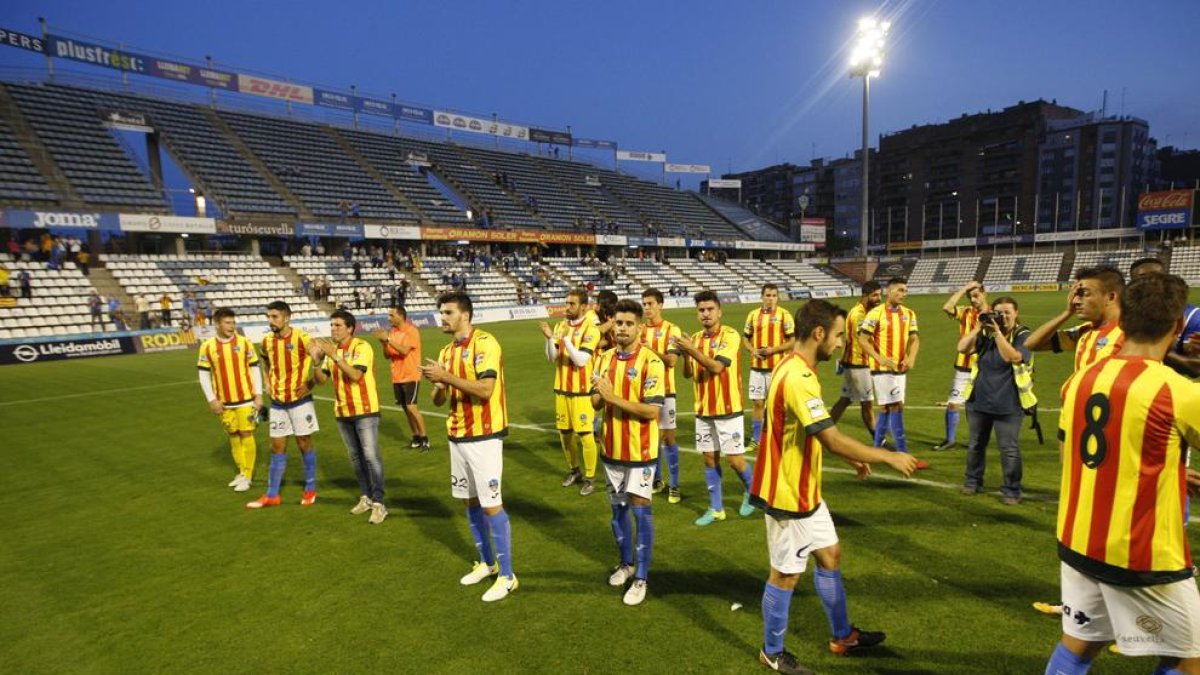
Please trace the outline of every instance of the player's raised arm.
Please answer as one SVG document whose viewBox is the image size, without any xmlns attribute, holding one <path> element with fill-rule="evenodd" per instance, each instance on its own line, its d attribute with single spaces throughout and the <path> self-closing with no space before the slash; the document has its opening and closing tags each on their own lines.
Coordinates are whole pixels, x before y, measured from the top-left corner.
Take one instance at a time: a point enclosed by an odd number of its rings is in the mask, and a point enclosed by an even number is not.
<svg viewBox="0 0 1200 675">
<path fill-rule="evenodd" d="M 1033 330 L 1026 340 L 1025 345 L 1030 351 L 1047 351 L 1055 348 L 1054 342 L 1058 343 L 1057 351 L 1074 349 L 1076 341 L 1075 334 L 1070 331 L 1064 331 L 1060 329 L 1075 313 L 1075 303 L 1080 290 L 1080 282 L 1073 283 L 1067 297 L 1067 306 L 1065 310 Z"/>
</svg>

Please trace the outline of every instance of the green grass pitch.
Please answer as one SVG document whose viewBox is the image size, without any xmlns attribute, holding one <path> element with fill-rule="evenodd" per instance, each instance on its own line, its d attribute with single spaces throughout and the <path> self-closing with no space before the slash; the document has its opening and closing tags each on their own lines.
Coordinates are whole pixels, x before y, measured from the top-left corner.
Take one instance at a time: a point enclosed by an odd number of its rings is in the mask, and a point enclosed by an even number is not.
<svg viewBox="0 0 1200 675">
<path fill-rule="evenodd" d="M 505 504 L 513 520 L 514 562 L 521 589 L 504 602 L 486 606 L 479 598 L 486 586 L 459 586 L 474 554 L 462 506 L 449 495 L 444 419 L 427 416 L 434 449 L 425 455 L 408 450 L 408 426 L 394 407 L 385 411 L 381 433 L 391 517 L 378 527 L 348 513 L 358 491 L 327 400 L 319 401 L 319 502 L 314 508 L 298 507 L 302 467 L 293 445 L 280 507 L 252 513 L 242 505 L 263 492 L 269 452 L 265 427 L 258 430 L 258 470 L 252 492 L 237 495 L 224 486 L 234 471 L 222 430 L 201 399 L 192 351 L 47 363 L 0 369 L 0 417 L 3 421 L 0 574 L 5 600 L 0 619 L 0 661 L 10 673 L 107 672 L 322 673 L 349 672 L 753 672 L 761 637 L 760 599 L 767 565 L 761 514 L 697 529 L 691 522 L 708 504 L 699 456 L 684 452 L 681 505 L 655 500 L 656 541 L 647 602 L 628 609 L 605 580 L 616 558 L 604 492 L 585 498 L 558 485 L 565 468 L 553 427 L 551 374 L 534 321 L 485 326 L 503 344 L 513 429 L 505 444 Z M 1055 436 L 1058 387 L 1070 371 L 1070 355 L 1038 354 L 1036 377 L 1047 441 L 1041 446 L 1026 428 L 1022 436 L 1027 501 L 1014 508 L 998 503 L 999 457 L 989 452 L 987 495 L 961 497 L 963 451 L 929 452 L 943 432 L 943 402 L 951 379 L 956 325 L 938 311 L 944 296 L 911 297 L 922 324 L 922 349 L 908 387 L 910 447 L 933 466 L 909 482 L 880 466 L 868 482 L 855 481 L 840 461 L 828 455 L 824 489 L 844 546 L 843 570 L 852 622 L 889 635 L 883 648 L 842 659 L 827 653 L 828 626 L 807 572 L 792 602 L 787 647 L 820 673 L 1040 673 L 1060 633 L 1057 620 L 1034 613 L 1029 603 L 1059 597 L 1054 528 L 1058 475 Z M 1061 294 L 1020 294 L 1023 322 L 1034 326 L 1062 307 Z M 1096 673 L 1150 672 L 1152 661 L 1103 655 L 1093 667 Z M 832 363 L 821 366 L 826 401 L 832 404 L 840 387 Z M 424 353 L 433 356 L 446 339 L 437 330 L 423 331 Z M 850 408 L 841 428 L 866 440 L 856 408 Z M 667 312 L 689 332 L 698 328 L 693 310 Z M 735 508 L 742 487 L 726 471 L 726 504 Z M 740 328 L 749 306 L 725 307 L 725 322 Z M 680 411 L 691 411 L 690 383 L 681 379 Z M 385 367 L 379 371 L 382 401 L 393 404 Z M 691 417 L 681 418 L 681 445 L 691 447 Z M 433 411 L 426 387 L 422 407 Z"/>
</svg>

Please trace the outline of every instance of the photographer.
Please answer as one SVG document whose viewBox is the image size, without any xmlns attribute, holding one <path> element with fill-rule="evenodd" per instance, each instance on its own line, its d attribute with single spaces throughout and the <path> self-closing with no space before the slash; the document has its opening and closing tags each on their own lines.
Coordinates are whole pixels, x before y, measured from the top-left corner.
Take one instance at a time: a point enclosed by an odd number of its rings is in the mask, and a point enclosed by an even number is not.
<svg viewBox="0 0 1200 675">
<path fill-rule="evenodd" d="M 1022 462 L 1018 445 L 1018 437 L 1024 415 L 1035 407 L 1037 402 L 1032 389 L 1032 354 L 1025 344 L 1031 329 L 1018 323 L 1018 303 L 1012 297 L 1001 297 L 992 304 L 992 311 L 979 314 L 979 324 L 958 342 L 958 351 L 964 355 L 979 354 L 965 396 L 968 422 L 970 429 L 963 494 L 972 495 L 982 491 L 985 466 L 985 452 L 994 427 L 1000 452 L 1003 477 L 1002 502 L 1007 505 L 1019 505 L 1021 498 Z"/>
</svg>

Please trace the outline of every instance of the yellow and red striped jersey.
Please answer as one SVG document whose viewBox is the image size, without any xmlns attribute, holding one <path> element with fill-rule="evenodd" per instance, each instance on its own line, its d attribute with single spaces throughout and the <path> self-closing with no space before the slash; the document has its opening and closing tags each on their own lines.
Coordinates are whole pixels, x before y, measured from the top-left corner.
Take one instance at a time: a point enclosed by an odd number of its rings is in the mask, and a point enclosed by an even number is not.
<svg viewBox="0 0 1200 675">
<path fill-rule="evenodd" d="M 311 378 L 312 354 L 311 336 L 302 329 L 292 326 L 286 338 L 269 331 L 262 339 L 262 355 L 269 368 L 269 393 L 273 404 L 287 405 L 302 400 L 297 394 L 297 390 L 303 385 L 308 384 Z M 302 398 L 307 399 L 311 395 L 306 395 Z"/>
<path fill-rule="evenodd" d="M 859 327 L 859 333 L 872 336 L 875 349 L 881 356 L 890 358 L 898 364 L 906 358 L 909 337 L 919 333 L 916 314 L 913 310 L 902 305 L 891 307 L 885 303 L 875 307 L 867 313 Z M 879 362 L 872 358 L 869 367 L 874 371 L 881 371 L 885 370 Z"/>
<path fill-rule="evenodd" d="M 632 353 L 622 355 L 616 348 L 602 354 L 596 370 L 597 374 L 610 382 L 618 396 L 628 401 L 662 406 L 665 398 L 664 387 L 665 367 L 661 359 L 648 348 L 637 345 Z M 604 404 L 602 460 L 608 463 L 635 466 L 652 464 L 658 459 L 659 423 L 657 416 L 647 420 L 634 416 L 611 404 Z"/>
<path fill-rule="evenodd" d="M 770 513 L 787 516 L 807 516 L 821 504 L 822 447 L 816 437 L 817 433 L 835 424 L 824 406 L 818 374 L 800 354 L 790 353 L 784 358 L 774 371 L 765 404 L 764 424 L 751 487 L 751 501 Z"/>
<path fill-rule="evenodd" d="M 857 302 L 848 312 L 846 323 L 849 336 L 846 342 L 841 362 L 845 367 L 869 367 L 868 357 L 856 339 L 860 326 L 868 311 L 862 302 Z"/>
<path fill-rule="evenodd" d="M 1076 343 L 1075 368 L 1078 371 L 1118 352 L 1124 340 L 1124 334 L 1117 321 L 1112 321 L 1098 325 L 1091 323 L 1084 323 L 1065 331 Z"/>
<path fill-rule="evenodd" d="M 956 306 L 954 318 L 958 323 L 959 333 L 959 339 L 971 333 L 979 324 L 979 312 L 974 306 Z M 974 367 L 977 357 L 977 353 L 966 354 L 956 353 L 954 365 L 956 370 L 969 371 Z"/>
<path fill-rule="evenodd" d="M 508 424 L 502 350 L 500 345 L 491 334 L 474 328 L 468 337 L 453 341 L 443 348 L 439 355 L 439 362 L 454 375 L 472 381 L 495 378 L 496 382 L 491 397 L 484 399 L 469 395 L 453 387 L 449 388 L 449 415 L 447 419 L 447 430 L 450 441 L 481 440 L 504 436 L 507 432 Z"/>
<path fill-rule="evenodd" d="M 735 328 L 721 325 L 711 334 L 701 331 L 692 335 L 691 340 L 701 354 L 725 364 L 725 368 L 718 374 L 714 375 L 693 360 L 694 411 L 697 416 L 707 418 L 727 418 L 741 415 L 744 409 L 740 387 L 740 337 Z"/>
<path fill-rule="evenodd" d="M 574 322 L 564 320 L 554 328 L 553 339 L 558 349 L 558 355 L 556 362 L 554 389 L 556 393 L 571 396 L 590 395 L 592 383 L 591 379 L 595 363 L 595 355 L 600 339 L 600 332 L 596 324 L 586 315 Z M 582 366 L 576 366 L 564 346 L 569 341 L 577 350 L 594 355 Z"/>
<path fill-rule="evenodd" d="M 353 336 L 348 342 L 337 345 L 336 353 L 342 357 L 347 364 L 364 373 L 357 382 L 352 381 L 333 361 L 333 355 L 327 355 L 322 368 L 332 376 L 335 401 L 335 416 L 339 418 L 354 418 L 379 414 L 380 408 L 374 368 L 374 351 L 366 341 Z"/>
<path fill-rule="evenodd" d="M 792 314 L 782 307 L 777 307 L 769 313 L 760 307 L 750 311 L 745 323 L 743 334 L 750 342 L 753 349 L 779 347 L 787 340 L 794 337 L 795 329 Z M 757 358 L 752 351 L 750 364 L 751 370 L 770 371 L 784 358 L 785 353 L 776 353 L 764 359 Z"/>
<path fill-rule="evenodd" d="M 215 337 L 204 340 L 199 349 L 197 367 L 210 373 L 218 400 L 227 407 L 251 402 L 254 396 L 253 385 L 250 369 L 258 366 L 258 356 L 252 342 L 244 336 L 236 334 L 228 341 Z"/>
<path fill-rule="evenodd" d="M 1104 582 L 1121 585 L 1149 585 L 1192 577 L 1193 563 L 1185 530 L 1187 448 L 1200 446 L 1200 388 L 1155 359 L 1115 355 L 1074 373 L 1065 386 L 1059 429 L 1063 462 L 1057 525 L 1060 558 L 1069 565 Z"/>
<path fill-rule="evenodd" d="M 680 328 L 671 322 L 664 319 L 657 325 L 644 324 L 642 328 L 641 344 L 648 347 L 662 358 L 669 354 L 679 354 L 679 348 L 672 343 L 672 339 L 682 335 Z M 671 397 L 676 396 L 675 368 L 667 367 L 664 360 L 665 378 L 664 396 Z"/>
</svg>

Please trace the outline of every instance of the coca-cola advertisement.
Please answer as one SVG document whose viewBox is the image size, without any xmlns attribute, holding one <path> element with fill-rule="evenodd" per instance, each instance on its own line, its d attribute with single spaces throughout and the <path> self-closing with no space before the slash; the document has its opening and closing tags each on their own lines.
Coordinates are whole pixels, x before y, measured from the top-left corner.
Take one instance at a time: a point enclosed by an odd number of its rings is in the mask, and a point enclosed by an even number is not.
<svg viewBox="0 0 1200 675">
<path fill-rule="evenodd" d="M 1192 226 L 1196 191 L 1191 189 L 1142 193 L 1138 199 L 1137 228 L 1143 230 L 1180 229 Z"/>
</svg>

